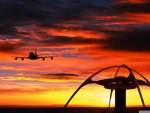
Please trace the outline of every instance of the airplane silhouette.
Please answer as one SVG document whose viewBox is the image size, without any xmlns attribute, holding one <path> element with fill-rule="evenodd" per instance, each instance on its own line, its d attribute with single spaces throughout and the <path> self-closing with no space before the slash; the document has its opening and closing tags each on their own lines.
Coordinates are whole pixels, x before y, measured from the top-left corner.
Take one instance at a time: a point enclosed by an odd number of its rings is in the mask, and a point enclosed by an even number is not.
<svg viewBox="0 0 150 113">
<path fill-rule="evenodd" d="M 45 60 L 46 58 L 50 58 L 51 60 L 55 59 L 53 58 L 57 56 L 41 56 L 37 55 L 37 48 L 35 48 L 35 52 L 30 52 L 28 56 L 26 57 L 22 56 L 24 57 L 20 56 L 16 56 L 15 59 L 16 60 L 18 60 L 19 57 L 22 61 L 25 59 L 35 60 L 40 59 Z"/>
</svg>

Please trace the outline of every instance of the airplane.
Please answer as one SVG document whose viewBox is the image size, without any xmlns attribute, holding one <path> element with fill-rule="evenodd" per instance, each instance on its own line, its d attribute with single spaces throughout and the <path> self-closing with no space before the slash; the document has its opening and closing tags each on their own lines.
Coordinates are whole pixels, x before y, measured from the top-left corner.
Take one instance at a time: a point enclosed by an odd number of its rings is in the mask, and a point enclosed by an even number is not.
<svg viewBox="0 0 150 113">
<path fill-rule="evenodd" d="M 22 61 L 25 59 L 36 60 L 41 58 L 43 60 L 47 59 L 45 58 L 50 58 L 51 60 L 55 59 L 53 58 L 57 56 L 41 56 L 37 55 L 37 48 L 35 48 L 35 52 L 30 52 L 28 56 L 26 57 L 22 56 L 24 57 L 20 56 L 16 56 L 15 59 L 16 60 L 18 60 L 19 57 Z"/>
</svg>

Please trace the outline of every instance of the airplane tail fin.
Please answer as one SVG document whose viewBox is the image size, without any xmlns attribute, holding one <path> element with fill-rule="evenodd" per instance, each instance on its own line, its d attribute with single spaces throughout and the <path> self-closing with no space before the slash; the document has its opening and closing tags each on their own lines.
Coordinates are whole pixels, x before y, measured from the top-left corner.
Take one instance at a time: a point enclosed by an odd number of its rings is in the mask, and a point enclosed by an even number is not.
<svg viewBox="0 0 150 113">
<path fill-rule="evenodd" d="M 35 48 L 35 55 L 37 55 L 37 48 Z"/>
</svg>

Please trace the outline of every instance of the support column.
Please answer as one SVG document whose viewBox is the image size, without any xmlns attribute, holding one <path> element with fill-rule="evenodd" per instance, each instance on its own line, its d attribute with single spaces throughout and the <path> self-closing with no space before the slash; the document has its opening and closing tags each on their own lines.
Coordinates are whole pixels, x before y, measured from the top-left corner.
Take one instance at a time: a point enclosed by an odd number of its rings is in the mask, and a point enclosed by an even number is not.
<svg viewBox="0 0 150 113">
<path fill-rule="evenodd" d="M 122 113 L 126 112 L 126 89 L 115 89 L 115 113 L 119 113 L 118 112 Z"/>
</svg>

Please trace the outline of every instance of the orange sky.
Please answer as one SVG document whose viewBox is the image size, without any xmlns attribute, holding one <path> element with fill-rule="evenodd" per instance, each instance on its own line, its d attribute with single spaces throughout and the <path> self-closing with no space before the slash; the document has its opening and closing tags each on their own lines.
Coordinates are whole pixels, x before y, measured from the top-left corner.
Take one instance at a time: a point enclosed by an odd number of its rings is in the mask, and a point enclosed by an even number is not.
<svg viewBox="0 0 150 113">
<path fill-rule="evenodd" d="M 38 0 L 40 1 L 31 3 L 15 0 L 13 1 L 4 1 L 1 3 L 3 7 L 0 13 L 3 17 L 0 24 L 0 101 L 0 105 L 23 106 L 48 106 L 53 107 L 64 106 L 64 105 L 72 94 L 79 86 L 82 82 L 95 72 L 108 66 L 125 64 L 141 73 L 150 81 L 150 42 L 150 9 L 149 11 L 150 2 L 143 0 L 118 0 L 109 2 L 106 0 L 92 0 L 72 2 L 68 0 L 62 0 L 63 2 L 46 1 Z M 92 85 L 88 85 L 81 90 L 70 103 L 69 106 L 81 106 L 100 107 L 107 106 L 109 97 L 110 90 L 104 89 L 104 86 Z M 39 55 L 50 55 L 59 56 L 54 58 L 54 60 L 47 59 L 43 62 L 42 59 L 34 60 L 25 59 L 24 61 L 19 60 L 14 60 L 14 56 L 28 56 L 29 52 L 34 51 L 36 46 Z M 142 106 L 137 90 L 136 89 L 127 91 L 127 106 Z M 150 96 L 150 88 L 146 86 L 142 86 L 141 89 L 146 105 L 150 106 L 149 94 Z M 113 77 L 115 72 L 115 68 L 114 70 L 110 70 L 98 75 L 97 79 Z M 115 101 L 114 94 L 113 94 L 111 106 L 114 106 Z M 120 73 L 120 75 L 127 76 L 123 69 Z M 137 74 L 136 77 L 141 79 Z"/>
</svg>

